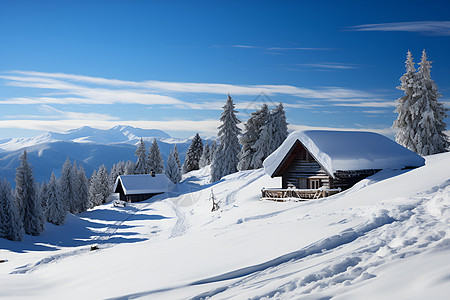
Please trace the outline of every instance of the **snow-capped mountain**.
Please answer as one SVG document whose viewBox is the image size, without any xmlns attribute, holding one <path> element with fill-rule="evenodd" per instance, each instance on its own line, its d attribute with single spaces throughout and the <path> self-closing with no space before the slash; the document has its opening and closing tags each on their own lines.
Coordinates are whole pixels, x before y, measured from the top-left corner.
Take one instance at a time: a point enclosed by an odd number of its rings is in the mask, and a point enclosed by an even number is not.
<svg viewBox="0 0 450 300">
<path fill-rule="evenodd" d="M 31 147 L 40 144 L 61 141 L 83 143 L 93 143 L 106 145 L 111 144 L 125 143 L 130 144 L 136 144 L 141 137 L 148 142 L 154 138 L 170 143 L 186 142 L 186 139 L 181 139 L 171 138 L 166 132 L 156 129 L 143 129 L 125 125 L 118 125 L 106 130 L 98 129 L 87 126 L 61 133 L 51 132 L 44 133 L 35 137 L 27 138 L 0 139 L 0 150 L 7 151 L 12 151 L 27 147 Z"/>
<path fill-rule="evenodd" d="M 158 144 L 164 160 L 166 163 L 168 155 L 176 143 L 182 162 L 184 161 L 185 154 L 190 143 L 189 139 L 183 139 L 173 138 L 163 131 L 155 129 L 144 129 L 120 125 L 107 130 L 96 129 L 87 126 L 61 133 L 48 132 L 35 137 L 0 140 L 0 178 L 6 178 L 14 187 L 14 178 L 16 169 L 19 164 L 19 157 L 26 148 L 32 168 L 37 182 L 48 181 L 52 172 L 58 175 L 64 162 L 68 157 L 73 162 L 83 166 L 88 176 L 103 163 L 109 170 L 116 162 L 129 160 L 136 161 L 135 153 L 136 145 L 141 137 L 146 141 L 147 150 L 154 137 L 158 140 Z"/>
</svg>

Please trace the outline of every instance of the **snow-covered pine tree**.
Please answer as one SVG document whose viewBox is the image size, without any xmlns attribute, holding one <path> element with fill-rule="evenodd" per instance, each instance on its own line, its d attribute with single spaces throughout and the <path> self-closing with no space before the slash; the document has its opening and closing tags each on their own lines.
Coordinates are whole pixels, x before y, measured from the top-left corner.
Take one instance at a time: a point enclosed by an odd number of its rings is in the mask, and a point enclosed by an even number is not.
<svg viewBox="0 0 450 300">
<path fill-rule="evenodd" d="M 20 158 L 20 164 L 16 171 L 16 175 L 15 180 L 16 184 L 15 197 L 16 202 L 21 210 L 22 221 L 25 233 L 31 235 L 39 235 L 44 229 L 45 220 L 42 209 L 40 200 L 36 197 L 37 193 L 31 166 L 28 162 L 28 160 L 26 149 Z"/>
<path fill-rule="evenodd" d="M 209 152 L 210 152 L 209 154 L 209 158 L 208 160 L 210 165 L 212 163 L 215 153 L 215 152 L 217 149 L 217 143 L 215 139 L 211 144 Z"/>
<path fill-rule="evenodd" d="M 405 63 L 406 73 L 400 77 L 401 85 L 396 88 L 403 91 L 405 95 L 396 100 L 396 109 L 395 111 L 398 115 L 392 126 L 399 129 L 395 136 L 396 142 L 412 151 L 417 152 L 415 138 L 418 125 L 412 112 L 412 108 L 416 101 L 419 88 L 418 82 L 418 78 L 414 64 L 412 55 L 410 51 L 407 52 L 407 59 Z"/>
<path fill-rule="evenodd" d="M 245 130 L 244 134 L 240 137 L 240 143 L 242 146 L 239 156 L 238 170 L 249 170 L 255 168 L 253 164 L 254 160 L 253 158 L 256 151 L 254 145 L 259 139 L 261 134 L 262 128 L 269 114 L 268 106 L 264 103 L 260 109 L 252 113 L 251 117 L 248 120 L 245 125 Z"/>
<path fill-rule="evenodd" d="M 167 160 L 167 167 L 165 171 L 167 176 L 172 182 L 176 184 L 180 182 L 182 177 L 181 174 L 181 169 L 179 163 L 179 157 L 177 162 L 178 153 L 176 145 L 175 144 L 174 150 L 170 152 L 170 153 Z"/>
<path fill-rule="evenodd" d="M 81 186 L 80 188 L 81 182 L 78 177 L 78 172 L 79 170 L 75 161 L 74 161 L 71 172 L 72 192 L 72 202 L 70 212 L 74 214 L 81 212 L 82 201 L 81 196 L 82 196 L 80 192 L 81 188 Z"/>
<path fill-rule="evenodd" d="M 199 168 L 199 163 L 201 156 L 203 152 L 203 143 L 198 133 L 196 133 L 187 151 L 183 165 L 182 169 L 184 174 L 193 170 L 198 170 Z"/>
<path fill-rule="evenodd" d="M 110 190 L 112 193 L 114 188 L 115 182 L 116 180 L 119 175 L 125 175 L 125 162 L 121 161 L 117 162 L 119 163 L 113 165 L 110 171 L 109 176 L 110 186 Z"/>
<path fill-rule="evenodd" d="M 67 212 L 66 207 L 64 203 L 60 194 L 60 190 L 58 182 L 53 172 L 52 172 L 50 180 L 47 189 L 48 206 L 47 213 L 47 221 L 56 225 L 64 224 L 66 217 Z"/>
<path fill-rule="evenodd" d="M 84 167 L 80 166 L 77 171 L 76 176 L 76 180 L 77 182 L 75 191 L 78 196 L 78 210 L 79 212 L 83 212 L 90 208 L 91 206 L 90 202 L 89 201 L 89 182 L 85 174 Z"/>
<path fill-rule="evenodd" d="M 148 174 L 149 172 L 148 168 L 149 168 L 148 164 L 148 160 L 146 152 L 145 143 L 142 138 L 141 138 L 137 148 L 135 152 L 136 157 L 137 155 L 137 160 L 134 174 Z"/>
<path fill-rule="evenodd" d="M 124 175 L 133 175 L 135 170 L 135 163 L 131 161 L 127 161 L 125 164 L 124 169 Z"/>
<path fill-rule="evenodd" d="M 181 174 L 181 166 L 182 168 L 181 163 L 179 153 L 177 149 L 177 144 L 174 145 L 173 155 L 177 164 L 178 168 L 180 171 Z"/>
<path fill-rule="evenodd" d="M 23 225 L 20 215 L 13 197 L 11 188 L 9 183 L 4 179 L 0 181 L 0 237 L 3 238 L 14 241 L 21 241 L 23 237 L 24 232 Z"/>
<path fill-rule="evenodd" d="M 273 117 L 273 124 L 272 135 L 273 137 L 271 145 L 272 146 L 270 154 L 273 152 L 284 142 L 288 135 L 288 124 L 286 118 L 284 107 L 282 102 L 280 101 L 278 106 L 272 111 Z"/>
<path fill-rule="evenodd" d="M 90 208 L 91 208 L 99 204 L 97 200 L 97 192 L 99 189 L 99 184 L 97 178 L 97 170 L 94 170 L 90 178 L 89 179 L 89 200 Z"/>
<path fill-rule="evenodd" d="M 94 173 L 90 184 L 89 191 L 89 195 L 90 201 L 93 206 L 100 205 L 106 203 L 108 198 L 111 193 L 110 192 L 109 182 L 107 169 L 106 169 L 105 165 L 101 165 L 98 170 Z"/>
<path fill-rule="evenodd" d="M 164 172 L 164 161 L 157 142 L 155 138 L 154 138 L 149 150 L 148 162 L 149 164 L 149 169 L 150 173 L 152 171 L 156 173 L 157 174 L 163 174 Z"/>
<path fill-rule="evenodd" d="M 445 107 L 437 100 L 441 96 L 438 91 L 437 85 L 431 78 L 430 72 L 431 66 L 431 61 L 428 61 L 426 52 L 424 49 L 423 51 L 417 74 L 417 78 L 420 86 L 420 90 L 417 99 L 413 105 L 412 110 L 414 119 L 418 120 L 417 130 L 414 138 L 416 147 L 417 153 L 421 155 L 429 155 L 444 152 L 447 150 L 448 144 L 448 138 L 445 133 L 446 125 L 444 121 L 447 116 Z"/>
<path fill-rule="evenodd" d="M 203 148 L 203 151 L 199 161 L 199 168 L 202 168 L 210 164 L 210 148 L 208 143 L 206 141 Z"/>
<path fill-rule="evenodd" d="M 48 184 L 44 182 L 40 185 L 39 190 L 39 199 L 41 199 L 41 203 L 43 214 L 46 220 L 47 211 L 48 205 L 48 194 L 47 192 Z"/>
<path fill-rule="evenodd" d="M 61 174 L 59 181 L 59 187 L 61 200 L 66 207 L 66 210 L 72 213 L 76 213 L 76 201 L 74 195 L 74 177 L 72 165 L 68 157 L 62 167 Z"/>
<path fill-rule="evenodd" d="M 224 176 L 233 173 L 237 171 L 237 165 L 239 160 L 238 156 L 240 152 L 240 147 L 238 138 L 241 130 L 237 125 L 241 122 L 236 116 L 237 111 L 234 110 L 234 103 L 229 93 L 226 103 L 223 108 L 224 110 L 221 115 L 220 121 L 223 123 L 218 128 L 219 130 L 218 135 L 220 142 L 215 152 L 211 167 L 211 181 L 215 182 L 219 180 Z"/>
<path fill-rule="evenodd" d="M 251 163 L 255 169 L 263 167 L 263 161 L 273 152 L 281 145 L 288 135 L 287 123 L 283 105 L 280 100 L 280 104 L 275 108 L 267 115 L 266 120 L 263 125 L 261 130 L 259 139 L 255 142 L 254 147 L 255 152 Z"/>
</svg>

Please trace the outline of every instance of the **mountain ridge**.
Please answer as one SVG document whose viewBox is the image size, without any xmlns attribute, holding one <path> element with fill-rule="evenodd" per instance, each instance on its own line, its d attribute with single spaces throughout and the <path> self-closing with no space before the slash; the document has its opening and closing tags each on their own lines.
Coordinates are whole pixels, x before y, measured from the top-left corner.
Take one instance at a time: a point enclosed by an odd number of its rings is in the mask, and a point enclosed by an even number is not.
<svg viewBox="0 0 450 300">
<path fill-rule="evenodd" d="M 135 145 L 139 141 L 141 137 L 146 141 L 150 141 L 154 138 L 169 143 L 175 143 L 186 142 L 188 139 L 180 139 L 172 137 L 163 131 L 158 129 L 144 129 L 135 127 L 128 125 L 117 125 L 109 129 L 99 129 L 87 126 L 69 130 L 61 133 L 49 131 L 33 137 L 25 138 L 20 138 L 0 139 L 0 151 L 14 151 L 19 149 L 31 147 L 39 144 L 50 143 L 60 141 L 83 143 L 90 143 L 107 145 L 112 144 L 126 143 Z"/>
</svg>

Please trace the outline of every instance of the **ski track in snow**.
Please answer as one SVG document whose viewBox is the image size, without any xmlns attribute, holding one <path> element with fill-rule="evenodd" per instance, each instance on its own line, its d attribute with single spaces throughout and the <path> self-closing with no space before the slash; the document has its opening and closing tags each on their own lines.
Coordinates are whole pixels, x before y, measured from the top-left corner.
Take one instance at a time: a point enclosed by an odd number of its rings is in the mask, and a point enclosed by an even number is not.
<svg viewBox="0 0 450 300">
<path fill-rule="evenodd" d="M 19 267 L 14 271 L 9 274 L 25 274 L 30 273 L 51 263 L 55 263 L 61 260 L 72 256 L 79 255 L 86 253 L 91 251 L 91 246 L 96 244 L 96 242 L 100 241 L 104 242 L 109 240 L 113 234 L 115 234 L 122 224 L 140 211 L 148 207 L 151 203 L 151 202 L 139 207 L 132 207 L 134 208 L 124 219 L 117 221 L 110 225 L 106 227 L 106 230 L 102 231 L 101 235 L 94 236 L 91 241 L 92 243 L 88 247 L 84 247 L 80 249 L 73 250 L 68 252 L 51 255 L 39 260 L 38 262 Z M 109 245 L 105 243 L 99 249 L 103 249 L 111 247 L 114 245 Z"/>
<path fill-rule="evenodd" d="M 179 208 L 176 204 L 172 203 L 172 208 L 176 215 L 177 219 L 176 223 L 172 229 L 172 234 L 171 232 L 170 238 L 172 238 L 184 235 L 187 231 L 188 225 L 187 225 L 185 213 Z"/>
<path fill-rule="evenodd" d="M 281 279 L 287 276 L 294 277 L 274 290 L 253 297 L 250 299 L 289 299 L 296 298 L 315 292 L 325 291 L 331 287 L 342 285 L 347 286 L 376 277 L 369 272 L 374 268 L 392 260 L 396 260 L 419 254 L 431 247 L 435 248 L 446 247 L 449 243 L 450 206 L 446 202 L 450 194 L 450 179 L 440 186 L 430 190 L 415 199 L 415 205 L 401 205 L 392 211 L 382 210 L 368 222 L 359 228 L 350 228 L 336 235 L 317 242 L 303 249 L 282 256 L 270 261 L 192 283 L 191 285 L 199 285 L 241 278 L 233 283 L 199 294 L 191 299 L 218 298 L 229 298 L 235 296 L 239 299 L 239 290 L 245 290 L 249 284 L 254 288 L 261 288 L 277 279 Z M 300 263 L 309 256 L 324 256 L 338 250 L 345 251 L 345 247 L 352 246 L 353 242 L 361 246 L 355 251 L 350 251 L 326 262 L 327 266 L 319 270 L 310 273 L 306 272 L 297 278 L 298 274 L 284 274 L 283 269 L 292 265 Z M 425 213 L 431 218 L 422 218 Z"/>
</svg>

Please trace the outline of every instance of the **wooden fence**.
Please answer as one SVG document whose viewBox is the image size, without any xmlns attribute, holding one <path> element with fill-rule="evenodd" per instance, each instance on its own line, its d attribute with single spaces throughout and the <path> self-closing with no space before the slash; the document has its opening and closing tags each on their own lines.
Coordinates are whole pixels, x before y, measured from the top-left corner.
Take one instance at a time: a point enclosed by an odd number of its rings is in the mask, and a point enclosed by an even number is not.
<svg viewBox="0 0 450 300">
<path fill-rule="evenodd" d="M 335 194 L 341 191 L 341 189 L 290 189 L 292 188 L 284 189 L 266 189 L 264 188 L 261 190 L 262 194 L 260 200 L 268 200 L 281 202 L 292 201 L 305 201 L 311 199 L 317 199 L 330 196 Z"/>
</svg>

